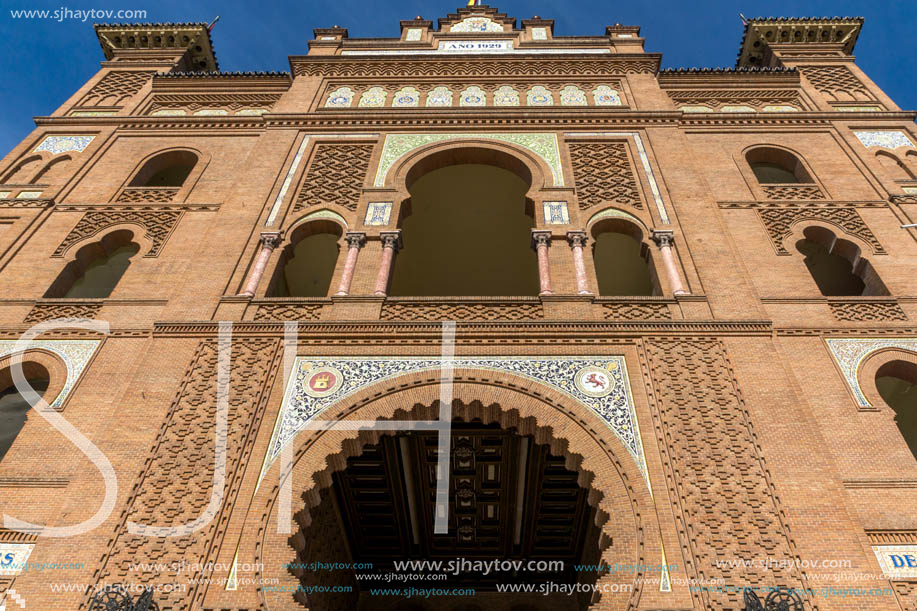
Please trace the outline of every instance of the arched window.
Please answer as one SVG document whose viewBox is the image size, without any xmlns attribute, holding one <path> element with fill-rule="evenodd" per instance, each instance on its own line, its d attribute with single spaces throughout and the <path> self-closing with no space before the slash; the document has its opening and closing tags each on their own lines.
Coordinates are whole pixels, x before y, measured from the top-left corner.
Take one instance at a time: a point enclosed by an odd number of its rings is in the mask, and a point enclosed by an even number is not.
<svg viewBox="0 0 917 611">
<path fill-rule="evenodd" d="M 917 458 L 917 364 L 900 360 L 895 360 L 882 365 L 876 373 L 876 389 L 888 405 L 896 413 L 895 422 L 913 454 Z"/>
<path fill-rule="evenodd" d="M 805 264 L 822 294 L 828 296 L 889 295 L 887 289 L 870 263 L 861 257 L 860 248 L 851 242 L 837 238 L 830 230 L 816 226 L 805 228 L 803 233 L 804 239 L 797 242 L 796 249 L 805 256 Z"/>
<path fill-rule="evenodd" d="M 514 157 L 488 149 L 451 149 L 429 156 L 410 170 L 406 183 L 412 198 L 403 204 L 402 221 L 403 248 L 396 256 L 389 293 L 393 296 L 536 296 L 539 290 L 537 259 L 531 247 L 531 229 L 534 225 L 532 203 L 525 197 L 532 180 L 528 168 Z"/>
<path fill-rule="evenodd" d="M 340 249 L 339 242 L 343 232 L 339 224 L 329 221 L 321 220 L 304 223 L 292 231 L 288 245 L 284 248 L 274 275 L 268 290 L 268 295 L 274 297 L 327 297 Z"/>
<path fill-rule="evenodd" d="M 0 375 L 0 462 L 10 448 L 27 421 L 30 404 L 17 388 L 13 382 L 10 368 L 8 366 Z M 23 362 L 23 374 L 31 386 L 42 397 L 50 386 L 50 374 L 42 365 L 32 362 Z"/>
<path fill-rule="evenodd" d="M 139 252 L 140 246 L 133 241 L 133 233 L 128 230 L 118 230 L 105 235 L 100 241 L 84 246 L 78 251 L 74 260 L 67 265 L 46 293 L 45 298 L 64 297 L 62 298 L 106 298 L 111 294 L 131 263 L 131 259 Z"/>
<path fill-rule="evenodd" d="M 593 257 L 600 296 L 647 296 L 658 294 L 656 277 L 651 262 L 649 245 L 645 243 L 642 229 L 627 220 L 613 218 L 600 220 L 593 225 L 591 231 L 593 238 Z"/>
<path fill-rule="evenodd" d="M 746 152 L 746 159 L 760 185 L 762 184 L 814 183 L 814 181 L 800 160 L 793 154 L 782 149 L 771 147 L 758 147 Z"/>
<path fill-rule="evenodd" d="M 128 186 L 133 187 L 181 187 L 198 161 L 197 155 L 189 151 L 177 150 L 160 154 L 147 161 L 130 182 Z"/>
</svg>

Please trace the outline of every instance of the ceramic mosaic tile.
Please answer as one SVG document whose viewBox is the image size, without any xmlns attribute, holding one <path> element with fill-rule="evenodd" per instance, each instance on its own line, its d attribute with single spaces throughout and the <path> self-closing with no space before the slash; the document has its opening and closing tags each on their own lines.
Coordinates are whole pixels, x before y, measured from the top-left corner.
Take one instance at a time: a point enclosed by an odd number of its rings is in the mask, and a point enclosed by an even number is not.
<svg viewBox="0 0 917 611">
<path fill-rule="evenodd" d="M 454 370 L 469 369 L 504 372 L 547 386 L 572 398 L 585 410 L 597 415 L 622 442 L 642 474 L 646 475 L 644 455 L 624 356 L 565 357 L 456 357 L 452 363 Z M 411 373 L 440 370 L 442 363 L 439 358 L 409 357 L 301 357 L 295 361 L 262 470 L 261 478 L 280 453 L 283 446 L 293 440 L 298 432 L 324 412 L 367 387 Z"/>
<path fill-rule="evenodd" d="M 376 86 L 370 88 L 363 93 L 359 102 L 359 107 L 382 107 L 386 104 L 387 92 L 382 87 Z"/>
<path fill-rule="evenodd" d="M 392 107 L 416 107 L 419 105 L 420 93 L 416 88 L 409 86 L 403 88 L 393 94 Z"/>
<path fill-rule="evenodd" d="M 794 106 L 788 105 L 768 105 L 763 108 L 763 112 L 797 112 L 799 109 Z"/>
<path fill-rule="evenodd" d="M 587 104 L 586 95 L 584 91 L 573 85 L 569 85 L 562 88 L 560 95 L 561 105 L 566 106 L 586 106 Z"/>
<path fill-rule="evenodd" d="M 534 27 L 531 31 L 532 39 L 542 41 L 548 39 L 547 28 L 543 27 Z"/>
<path fill-rule="evenodd" d="M 161 109 L 151 113 L 151 116 L 182 116 L 186 115 L 186 111 L 182 109 Z"/>
<path fill-rule="evenodd" d="M 593 98 L 595 106 L 622 106 L 622 101 L 618 91 L 606 85 L 600 85 L 593 90 Z"/>
<path fill-rule="evenodd" d="M 455 33 L 486 32 L 502 33 L 504 30 L 503 26 L 486 17 L 469 17 L 451 26 L 450 32 Z"/>
<path fill-rule="evenodd" d="M 564 186 L 564 181 L 556 135 L 549 133 L 458 133 L 418 134 L 387 134 L 373 186 L 379 187 L 383 186 L 388 172 L 397 160 L 409 152 L 425 145 L 448 140 L 463 139 L 490 139 L 508 142 L 524 147 L 543 159 L 553 172 L 554 186 Z"/>
<path fill-rule="evenodd" d="M 917 545 L 894 545 L 892 546 L 873 546 L 874 553 L 882 569 L 882 573 L 888 576 L 888 579 L 895 581 L 917 580 Z"/>
<path fill-rule="evenodd" d="M 384 226 L 389 225 L 393 202 L 369 202 L 366 214 L 364 221 L 364 225 L 371 226 Z"/>
<path fill-rule="evenodd" d="M 517 91 L 513 87 L 506 85 L 498 87 L 494 94 L 494 106 L 520 106 L 520 97 Z"/>
<path fill-rule="evenodd" d="M 18 192 L 16 199 L 38 199 L 42 196 L 42 191 L 26 190 Z"/>
<path fill-rule="evenodd" d="M 225 116 L 229 114 L 227 110 L 223 109 L 202 109 L 192 113 L 196 116 Z"/>
<path fill-rule="evenodd" d="M 755 108 L 745 105 L 726 105 L 720 108 L 720 112 L 756 112 Z"/>
<path fill-rule="evenodd" d="M 47 136 L 33 152 L 47 151 L 53 154 L 57 154 L 69 152 L 83 152 L 95 137 L 90 135 L 57 135 L 53 136 Z"/>
<path fill-rule="evenodd" d="M 567 201 L 547 201 L 543 203 L 545 223 L 553 225 L 564 224 L 569 224 L 569 215 Z"/>
<path fill-rule="evenodd" d="M 553 94 L 543 86 L 538 85 L 531 88 L 526 94 L 527 104 L 530 106 L 554 106 L 554 101 Z"/>
<path fill-rule="evenodd" d="M 354 91 L 349 87 L 343 86 L 330 93 L 324 107 L 351 107 L 354 95 Z"/>
<path fill-rule="evenodd" d="M 36 544 L 4 543 L 0 543 L 0 577 L 13 577 L 20 574 Z M 15 608 L 10 600 L 10 604 L 7 608 L 11 610 Z M 4 607 L 0 605 L 0 610 Z"/>
<path fill-rule="evenodd" d="M 49 351 L 60 357 L 66 365 L 67 373 L 67 378 L 61 392 L 49 405 L 54 408 L 61 407 L 100 344 L 102 340 L 34 340 L 27 344 L 29 349 L 39 349 Z M 0 340 L 0 358 L 11 354 L 15 351 L 17 340 Z"/>
<path fill-rule="evenodd" d="M 913 352 L 917 352 L 917 338 L 862 339 L 858 338 L 829 338 L 825 341 L 851 391 L 859 407 L 871 407 L 860 386 L 857 375 L 860 366 L 867 357 L 878 350 L 892 348 L 896 348 Z"/>
<path fill-rule="evenodd" d="M 864 146 L 869 147 L 879 147 L 893 149 L 900 147 L 913 147 L 915 146 L 906 133 L 902 131 L 856 131 L 855 134 Z"/>
<path fill-rule="evenodd" d="M 422 37 L 423 29 L 421 28 L 409 28 L 407 30 L 405 40 L 413 42 L 414 41 L 420 41 Z"/>
<path fill-rule="evenodd" d="M 436 86 L 427 94 L 426 101 L 426 107 L 448 107 L 453 105 L 453 93 L 448 87 L 442 86 Z"/>
<path fill-rule="evenodd" d="M 460 97 L 460 106 L 478 107 L 486 105 L 486 94 L 479 86 L 470 86 L 461 92 Z"/>
</svg>

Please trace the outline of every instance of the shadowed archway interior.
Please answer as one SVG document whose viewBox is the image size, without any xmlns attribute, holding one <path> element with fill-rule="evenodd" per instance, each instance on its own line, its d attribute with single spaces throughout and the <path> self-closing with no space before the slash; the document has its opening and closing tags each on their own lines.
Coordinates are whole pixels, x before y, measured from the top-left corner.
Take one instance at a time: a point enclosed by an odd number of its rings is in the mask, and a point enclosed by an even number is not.
<svg viewBox="0 0 917 611">
<path fill-rule="evenodd" d="M 4 458 L 28 419 L 28 413 L 31 407 L 29 403 L 12 382 L 12 376 L 9 367 L 0 374 L 0 401 L 0 462 Z M 50 385 L 50 373 L 42 366 L 33 362 L 25 362 L 23 366 L 23 373 L 31 387 L 40 395 L 44 395 Z"/>
<path fill-rule="evenodd" d="M 389 294 L 393 296 L 534 296 L 539 293 L 537 259 L 530 246 L 533 219 L 530 205 L 525 196 L 529 185 L 514 172 L 496 166 L 471 163 L 436 168 L 423 175 L 410 185 L 409 213 L 402 224 L 404 246 L 396 257 Z"/>
<path fill-rule="evenodd" d="M 917 459 L 917 364 L 898 360 L 894 360 L 880 367 L 876 374 L 876 389 L 888 405 L 895 413 L 895 421 L 904 439 L 913 454 Z"/>
<path fill-rule="evenodd" d="M 575 611 L 588 608 L 590 596 L 537 593 L 498 594 L 497 586 L 523 578 L 528 583 L 594 583 L 598 574 L 576 566 L 598 562 L 601 551 L 601 529 L 596 523 L 596 508 L 588 503 L 589 490 L 578 485 L 578 473 L 566 468 L 564 457 L 552 455 L 548 446 L 496 424 L 456 420 L 452 423 L 450 457 L 448 534 L 434 534 L 439 434 L 432 430 L 381 436 L 379 443 L 364 446 L 361 454 L 347 459 L 346 468 L 333 474 L 333 485 L 321 491 L 321 502 L 309 511 L 311 525 L 302 529 L 298 562 L 358 563 L 365 568 L 334 573 L 334 584 L 352 586 L 348 601 L 339 594 L 325 595 L 318 593 L 297 600 L 315 610 L 350 608 L 365 611 L 411 608 L 398 605 L 409 601 L 425 611 L 464 604 L 460 597 L 415 601 L 371 593 L 370 588 L 405 587 L 474 590 L 474 602 L 484 609 L 508 611 L 522 604 L 535 611 Z M 540 571 L 482 570 L 474 562 L 526 560 L 554 561 L 554 567 Z M 395 563 L 408 560 L 442 562 L 442 570 L 399 570 Z M 300 576 L 303 587 L 327 583 L 327 577 L 303 570 Z M 426 573 L 408 584 L 388 580 L 389 574 Z M 459 559 L 467 559 L 467 565 L 452 564 Z"/>
</svg>

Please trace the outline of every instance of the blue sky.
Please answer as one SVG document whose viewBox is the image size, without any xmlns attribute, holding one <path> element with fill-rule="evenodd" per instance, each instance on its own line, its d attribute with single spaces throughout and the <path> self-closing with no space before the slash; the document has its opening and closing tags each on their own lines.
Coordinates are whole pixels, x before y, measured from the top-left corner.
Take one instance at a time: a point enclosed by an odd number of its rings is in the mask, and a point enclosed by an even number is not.
<svg viewBox="0 0 917 611">
<path fill-rule="evenodd" d="M 217 14 L 221 17 L 212 34 L 221 70 L 289 70 L 287 55 L 304 54 L 313 29 L 337 24 L 348 28 L 351 37 L 399 36 L 399 21 L 419 15 L 435 21 L 463 4 L 455 0 L 310 0 L 297 2 L 239 1 L 124 0 L 120 2 L 60 0 L 46 3 L 32 0 L 3 0 L 0 15 L 0 43 L 3 53 L 0 125 L 0 155 L 5 154 L 35 127 L 31 117 L 50 114 L 96 71 L 103 55 L 91 27 L 92 21 L 12 18 L 11 9 L 56 9 L 147 10 L 147 22 L 174 21 L 211 21 Z M 601 35 L 609 24 L 641 25 L 647 51 L 663 53 L 663 67 L 713 67 L 734 65 L 743 29 L 738 14 L 753 16 L 862 16 L 867 19 L 856 48 L 858 65 L 904 109 L 917 109 L 913 39 L 917 24 L 917 0 L 844 1 L 840 0 L 746 2 L 704 1 L 611 2 L 599 0 L 492 0 L 492 5 L 518 20 L 536 15 L 554 19 L 557 35 Z"/>
</svg>

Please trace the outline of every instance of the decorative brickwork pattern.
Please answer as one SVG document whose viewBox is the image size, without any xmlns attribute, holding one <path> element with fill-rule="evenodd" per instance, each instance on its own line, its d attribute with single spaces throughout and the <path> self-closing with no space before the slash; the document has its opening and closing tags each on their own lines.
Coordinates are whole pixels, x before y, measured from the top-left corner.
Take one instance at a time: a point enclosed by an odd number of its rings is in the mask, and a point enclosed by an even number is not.
<svg viewBox="0 0 917 611">
<path fill-rule="evenodd" d="M 904 311 L 897 302 L 848 302 L 829 302 L 832 313 L 838 320 L 859 322 L 870 321 L 904 321 L 908 319 Z"/>
<path fill-rule="evenodd" d="M 678 106 L 689 105 L 705 105 L 713 109 L 728 105 L 748 105 L 760 110 L 769 105 L 791 105 L 797 108 L 802 108 L 798 90 L 737 90 L 733 89 L 719 90 L 690 90 L 670 90 L 665 92 Z"/>
<path fill-rule="evenodd" d="M 367 77 L 388 77 L 392 78 L 417 77 L 500 77 L 529 76 L 534 73 L 543 76 L 594 76 L 623 75 L 633 73 L 657 73 L 660 61 L 656 58 L 638 59 L 607 57 L 599 59 L 577 59 L 576 63 L 568 60 L 539 57 L 528 59 L 517 59 L 503 58 L 499 61 L 483 62 L 477 60 L 445 59 L 432 59 L 422 62 L 394 58 L 352 59 L 343 62 L 340 57 L 324 58 L 310 57 L 308 61 L 293 60 L 291 66 L 295 76 L 322 76 L 334 78 Z"/>
<path fill-rule="evenodd" d="M 182 215 L 182 210 L 166 209 L 141 209 L 122 208 L 113 209 L 87 211 L 74 228 L 57 248 L 53 256 L 60 257 L 75 243 L 85 238 L 97 235 L 108 227 L 120 224 L 134 224 L 143 227 L 146 231 L 146 237 L 152 241 L 152 246 L 145 257 L 157 257 Z"/>
<path fill-rule="evenodd" d="M 626 144 L 617 142 L 583 142 L 569 144 L 571 159 L 580 209 L 586 209 L 604 202 L 632 206 L 639 209 L 643 207 Z"/>
<path fill-rule="evenodd" d="M 112 71 L 107 74 L 95 85 L 81 102 L 81 106 L 92 106 L 97 105 L 114 106 L 137 93 L 150 79 L 155 72 L 151 71 Z"/>
<path fill-rule="evenodd" d="M 752 423 L 739 393 L 725 349 L 719 341 L 708 339 L 657 340 L 646 343 L 647 367 L 654 389 L 657 430 L 665 449 L 666 478 L 673 498 L 678 499 L 678 529 L 687 562 L 698 579 L 710 579 L 752 587 L 786 586 L 793 588 L 804 587 L 796 567 L 778 567 L 765 571 L 747 567 L 715 564 L 732 558 L 773 557 L 795 557 L 765 462 L 756 443 Z M 741 593 L 710 590 L 694 593 L 699 608 L 724 611 L 744 608 Z"/>
<path fill-rule="evenodd" d="M 160 203 L 166 203 L 173 202 L 180 189 L 176 187 L 172 188 L 129 187 L 122 190 L 115 200 L 116 202 L 135 203 L 143 203 L 147 202 Z"/>
<path fill-rule="evenodd" d="M 827 198 L 818 186 L 814 185 L 762 185 L 762 189 L 768 199 L 775 200 L 790 200 L 794 201 L 817 200 L 823 200 Z"/>
<path fill-rule="evenodd" d="M 91 319 L 95 318 L 102 306 L 102 303 L 76 303 L 72 304 L 35 304 L 26 317 L 23 322 L 32 324 L 58 318 L 87 318 Z"/>
<path fill-rule="evenodd" d="M 160 430 L 144 469 L 133 488 L 107 553 L 94 577 L 99 584 L 131 583 L 154 584 L 174 582 L 175 576 L 167 571 L 133 570 L 130 566 L 141 558 L 152 563 L 205 563 L 212 545 L 219 545 L 228 523 L 222 513 L 229 511 L 235 500 L 263 411 L 267 391 L 276 373 L 279 341 L 268 339 L 233 339 L 231 351 L 231 369 L 228 393 L 229 410 L 226 461 L 226 492 L 221 510 L 210 524 L 190 536 L 161 538 L 129 534 L 126 521 L 152 526 L 171 526 L 191 522 L 204 513 L 210 499 L 214 469 L 218 348 L 216 341 L 206 340 L 199 344 L 188 372 Z M 191 587 L 188 591 L 162 592 L 156 596 L 161 611 L 175 611 L 198 607 L 204 590 Z M 192 577 L 210 577 L 208 571 Z M 87 609 L 88 600 L 84 599 L 82 608 Z"/>
<path fill-rule="evenodd" d="M 834 225 L 851 235 L 858 237 L 872 246 L 874 252 L 878 254 L 886 254 L 884 249 L 855 208 L 849 207 L 789 208 L 791 207 L 771 208 L 758 207 L 757 211 L 762 221 L 778 255 L 790 255 L 783 243 L 784 239 L 790 234 L 793 225 L 804 220 L 820 220 Z"/>
<path fill-rule="evenodd" d="M 309 320 L 316 320 L 320 319 L 321 311 L 323 306 L 320 304 L 260 304 L 253 319 L 257 321 L 286 321 Z"/>
<path fill-rule="evenodd" d="M 323 204 L 335 204 L 352 211 L 356 210 L 372 152 L 372 145 L 346 144 L 318 144 L 305 179 L 296 200 L 294 211 L 298 211 L 312 205 Z"/>
<path fill-rule="evenodd" d="M 385 303 L 382 309 L 381 320 L 429 321 L 452 320 L 485 321 L 496 320 L 530 320 L 543 318 L 542 304 L 534 303 L 473 303 L 451 304 L 400 303 Z"/>
<path fill-rule="evenodd" d="M 917 611 L 917 582 L 892 582 L 894 588 L 900 602 L 902 611 Z"/>
<path fill-rule="evenodd" d="M 657 303 L 616 303 L 616 304 L 604 304 L 604 318 L 608 320 L 637 320 L 660 319 L 672 319 L 671 312 L 667 304 Z"/>
<path fill-rule="evenodd" d="M 803 74 L 816 90 L 831 97 L 836 98 L 836 93 L 844 93 L 854 96 L 859 95 L 871 98 L 865 86 L 846 66 L 798 66 Z"/>
</svg>

